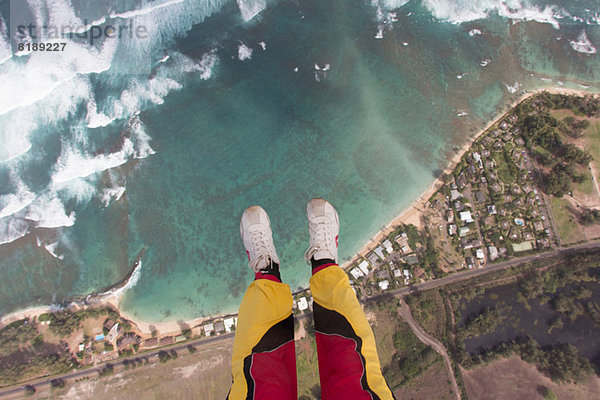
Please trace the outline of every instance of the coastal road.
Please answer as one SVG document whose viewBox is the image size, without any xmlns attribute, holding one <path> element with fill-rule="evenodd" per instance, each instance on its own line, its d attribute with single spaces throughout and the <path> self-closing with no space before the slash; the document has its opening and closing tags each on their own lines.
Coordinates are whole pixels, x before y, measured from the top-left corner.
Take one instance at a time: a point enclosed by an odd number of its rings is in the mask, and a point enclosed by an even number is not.
<svg viewBox="0 0 600 400">
<path fill-rule="evenodd" d="M 187 350 L 188 346 L 204 345 L 223 341 L 233 339 L 235 333 L 231 332 L 217 336 L 192 340 L 181 344 L 177 344 L 165 347 L 158 348 L 147 352 L 109 362 L 104 363 L 97 366 L 56 376 L 40 378 L 26 383 L 22 383 L 17 387 L 8 388 L 0 391 L 0 398 L 5 397 L 14 396 L 22 393 L 25 386 L 31 386 L 37 389 L 51 385 L 51 381 L 56 380 L 65 380 L 63 381 L 75 380 L 86 376 L 98 374 L 108 365 L 115 367 L 123 366 L 129 362 L 138 359 L 150 359 L 158 356 L 159 351 L 169 351 L 173 350 L 178 351 Z"/>
<path fill-rule="evenodd" d="M 377 301 L 392 296 L 405 295 L 415 291 L 427 290 L 451 284 L 514 266 L 524 263 L 540 260 L 550 259 L 562 254 L 572 254 L 583 250 L 600 249 L 600 241 L 591 242 L 554 250 L 543 253 L 521 257 L 506 261 L 489 265 L 479 269 L 472 269 L 465 271 L 455 273 L 442 278 L 426 281 L 422 283 L 369 297 L 363 301 L 366 303 Z"/>
<path fill-rule="evenodd" d="M 583 250 L 600 249 L 600 240 L 550 251 L 543 253 L 522 257 L 490 265 L 480 269 L 473 269 L 456 273 L 442 278 L 431 280 L 418 284 L 369 297 L 362 302 L 365 303 L 376 302 L 394 296 L 405 295 L 415 291 L 431 289 L 455 283 L 475 277 L 521 264 L 533 261 L 550 259 L 561 254 L 572 254 Z M 156 349 L 148 352 L 106 363 L 93 367 L 56 376 L 46 377 L 21 384 L 17 387 L 13 387 L 0 390 L 0 398 L 18 394 L 23 391 L 24 385 L 32 386 L 37 389 L 45 386 L 49 386 L 52 380 L 59 379 L 67 381 L 99 373 L 106 365 L 121 366 L 133 360 L 157 357 L 160 351 L 185 350 L 189 346 L 198 346 L 233 339 L 234 332 L 212 337 L 195 339 L 184 343 Z M 307 313 L 294 317 L 298 321 L 312 318 L 312 313 Z"/>
</svg>

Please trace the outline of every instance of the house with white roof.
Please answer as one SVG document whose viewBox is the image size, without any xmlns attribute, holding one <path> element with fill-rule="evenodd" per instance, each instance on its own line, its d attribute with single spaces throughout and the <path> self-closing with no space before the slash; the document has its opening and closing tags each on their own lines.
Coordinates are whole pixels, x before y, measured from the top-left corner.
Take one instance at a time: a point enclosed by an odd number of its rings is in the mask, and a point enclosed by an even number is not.
<svg viewBox="0 0 600 400">
<path fill-rule="evenodd" d="M 385 256 L 383 252 L 383 248 L 380 244 L 374 251 L 374 252 L 382 261 L 385 257 Z"/>
<path fill-rule="evenodd" d="M 215 329 L 213 323 L 208 323 L 203 326 L 203 329 L 205 336 L 210 336 Z"/>
<path fill-rule="evenodd" d="M 390 239 L 387 239 L 383 241 L 382 245 L 384 246 L 387 253 L 390 254 L 394 251 L 392 244 L 389 240 Z"/>
<path fill-rule="evenodd" d="M 226 333 L 227 332 L 231 332 L 232 328 L 233 327 L 235 326 L 237 317 L 229 317 L 231 318 L 224 319 L 223 323 L 224 323 Z"/>
<path fill-rule="evenodd" d="M 351 270 L 350 269 L 350 274 L 356 279 L 358 279 L 364 276 L 363 272 L 357 267 L 356 267 Z"/>
<path fill-rule="evenodd" d="M 298 309 L 301 311 L 308 309 L 308 303 L 306 298 L 304 297 L 300 297 L 298 300 L 297 305 L 298 303 Z"/>
<path fill-rule="evenodd" d="M 358 265 L 358 268 L 362 271 L 365 276 L 368 275 L 369 271 L 368 268 L 369 264 L 368 261 L 364 260 Z"/>
<path fill-rule="evenodd" d="M 389 286 L 389 281 L 387 280 L 383 280 L 379 282 L 378 283 L 378 284 L 382 291 L 383 290 L 387 290 Z"/>
<path fill-rule="evenodd" d="M 470 211 L 465 211 L 459 213 L 461 221 L 468 223 L 472 223 L 473 221 Z"/>
</svg>

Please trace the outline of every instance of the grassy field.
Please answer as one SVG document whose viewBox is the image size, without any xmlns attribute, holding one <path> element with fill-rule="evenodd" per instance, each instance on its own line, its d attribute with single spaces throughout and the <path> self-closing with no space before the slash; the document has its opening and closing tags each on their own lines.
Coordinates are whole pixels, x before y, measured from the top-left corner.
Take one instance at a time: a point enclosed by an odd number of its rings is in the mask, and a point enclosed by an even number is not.
<svg viewBox="0 0 600 400">
<path fill-rule="evenodd" d="M 195 354 L 189 354 L 188 350 L 179 352 L 177 359 L 162 363 L 157 362 L 139 366 L 134 369 L 116 371 L 113 375 L 97 378 L 84 379 L 77 382 L 67 382 L 65 388 L 61 389 L 40 391 L 31 398 L 38 399 L 51 397 L 57 399 L 97 399 L 101 400 L 140 399 L 167 399 L 171 400 L 190 399 L 222 400 L 227 396 L 231 383 L 230 362 L 232 341 L 200 349 Z"/>
<path fill-rule="evenodd" d="M 591 124 L 586 131 L 586 147 L 592 156 L 594 161 L 597 166 L 600 166 L 600 119 L 590 119 Z M 596 179 L 600 178 L 597 175 Z"/>
<path fill-rule="evenodd" d="M 576 243 L 585 240 L 584 232 L 576 220 L 576 216 L 569 210 L 570 204 L 566 199 L 561 198 L 551 197 L 551 203 L 552 211 L 561 240 L 561 244 L 565 245 L 566 244 Z"/>
</svg>

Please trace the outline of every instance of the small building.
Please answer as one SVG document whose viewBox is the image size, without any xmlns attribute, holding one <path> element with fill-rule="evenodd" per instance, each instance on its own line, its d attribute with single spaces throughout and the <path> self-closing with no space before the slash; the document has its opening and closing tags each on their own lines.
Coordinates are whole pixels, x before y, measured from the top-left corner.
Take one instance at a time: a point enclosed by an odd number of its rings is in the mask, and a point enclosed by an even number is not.
<svg viewBox="0 0 600 400">
<path fill-rule="evenodd" d="M 475 193 L 475 198 L 478 203 L 482 203 L 486 201 L 486 197 L 482 192 L 478 191 L 476 192 Z"/>
<path fill-rule="evenodd" d="M 350 269 L 350 274 L 356 279 L 358 279 L 364 276 L 364 275 L 360 269 L 361 268 L 356 267 L 351 270 Z"/>
<path fill-rule="evenodd" d="M 202 328 L 205 336 L 211 336 L 214 331 L 214 327 L 213 323 L 207 323 L 209 324 L 205 324 Z"/>
<path fill-rule="evenodd" d="M 498 256 L 498 251 L 496 247 L 494 246 L 489 246 L 488 249 L 490 256 L 490 260 L 493 261 L 497 259 L 499 255 Z"/>
<path fill-rule="evenodd" d="M 491 189 L 496 192 L 500 192 L 502 191 L 502 187 L 496 182 L 495 182 L 491 185 Z"/>
<path fill-rule="evenodd" d="M 471 215 L 470 211 L 464 211 L 459 213 L 461 221 L 468 223 L 470 223 L 474 222 Z"/>
<path fill-rule="evenodd" d="M 394 278 L 398 278 L 402 276 L 402 271 L 399 269 L 395 269 L 394 268 L 393 273 Z"/>
<path fill-rule="evenodd" d="M 376 272 L 376 275 L 378 279 L 387 279 L 391 277 L 387 268 L 382 268 Z"/>
<path fill-rule="evenodd" d="M 225 326 L 223 321 L 218 321 L 214 323 L 215 329 L 215 331 L 218 333 L 216 334 L 221 334 L 221 333 L 225 332 Z"/>
<path fill-rule="evenodd" d="M 457 226 L 454 224 L 452 224 L 448 226 L 448 234 L 451 236 L 455 235 L 457 232 Z"/>
<path fill-rule="evenodd" d="M 232 330 L 235 326 L 237 317 L 231 317 L 224 319 L 223 323 L 224 323 L 226 333 L 227 332 L 231 332 Z"/>
<path fill-rule="evenodd" d="M 123 349 L 128 347 L 132 345 L 137 345 L 141 343 L 141 337 L 133 333 L 128 333 L 123 336 L 117 341 L 117 346 L 119 349 Z M 162 345 L 162 340 L 161 343 Z"/>
<path fill-rule="evenodd" d="M 467 236 L 467 235 L 470 231 L 469 227 L 463 227 L 459 228 L 459 237 L 463 237 Z"/>
<path fill-rule="evenodd" d="M 381 245 L 376 248 L 375 247 L 374 253 L 382 260 L 386 259 L 385 258 L 385 254 L 384 256 L 383 250 L 384 250 L 382 246 Z"/>
<path fill-rule="evenodd" d="M 462 196 L 462 194 L 457 190 L 453 189 L 452 191 L 451 189 L 451 196 L 450 194 L 451 201 L 455 201 L 461 198 Z"/>
<path fill-rule="evenodd" d="M 533 233 L 529 231 L 525 231 L 524 233 L 523 231 L 523 238 L 526 240 L 532 240 L 534 237 Z"/>
<path fill-rule="evenodd" d="M 374 253 L 369 253 L 367 256 L 367 260 L 369 261 L 371 265 L 376 265 L 379 263 L 379 259 L 377 255 Z"/>
<path fill-rule="evenodd" d="M 78 352 L 80 352 L 84 351 L 85 347 L 84 343 L 80 343 L 78 346 Z"/>
<path fill-rule="evenodd" d="M 394 251 L 392 243 L 387 239 L 383 241 L 382 244 L 388 254 L 390 254 Z"/>
<path fill-rule="evenodd" d="M 524 146 L 524 141 L 521 137 L 517 137 L 515 140 L 515 144 L 518 146 Z"/>
<path fill-rule="evenodd" d="M 533 225 L 536 232 L 544 230 L 544 226 L 542 222 L 543 221 L 535 221 Z"/>
<path fill-rule="evenodd" d="M 387 280 L 383 280 L 378 282 L 378 286 L 379 286 L 381 290 L 387 290 L 389 287 L 389 281 Z"/>
<path fill-rule="evenodd" d="M 175 343 L 179 343 L 184 341 L 188 339 L 182 334 L 175 337 Z"/>
<path fill-rule="evenodd" d="M 452 210 L 448 210 L 446 214 L 446 218 L 448 223 L 450 223 L 454 222 L 455 216 L 453 211 Z"/>
<path fill-rule="evenodd" d="M 487 210 L 490 215 L 494 215 L 497 214 L 496 206 L 492 204 L 487 207 Z"/>
<path fill-rule="evenodd" d="M 309 308 L 308 303 L 306 297 L 300 297 L 298 300 L 298 308 L 301 312 Z"/>
<path fill-rule="evenodd" d="M 460 201 L 456 201 L 454 204 L 454 208 L 456 211 L 460 211 L 461 210 L 465 207 L 463 205 Z"/>
<path fill-rule="evenodd" d="M 501 228 L 504 230 L 506 230 L 510 228 L 510 224 L 508 220 L 502 220 L 500 224 Z"/>
<path fill-rule="evenodd" d="M 476 249 L 476 255 L 477 259 L 485 259 L 485 257 L 483 249 L 479 248 L 480 249 Z"/>
<path fill-rule="evenodd" d="M 368 261 L 364 260 L 359 263 L 358 267 L 362 272 L 365 276 L 368 275 L 369 271 L 368 268 L 369 264 Z"/>
</svg>

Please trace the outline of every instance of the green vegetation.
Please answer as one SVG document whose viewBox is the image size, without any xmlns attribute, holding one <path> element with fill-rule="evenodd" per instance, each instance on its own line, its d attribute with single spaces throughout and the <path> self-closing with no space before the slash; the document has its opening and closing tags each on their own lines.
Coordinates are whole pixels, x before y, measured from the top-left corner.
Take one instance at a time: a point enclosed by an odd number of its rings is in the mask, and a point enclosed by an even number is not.
<svg viewBox="0 0 600 400">
<path fill-rule="evenodd" d="M 495 329 L 502 321 L 502 319 L 498 311 L 495 307 L 484 307 L 479 313 L 470 315 L 466 320 L 461 332 L 459 333 L 466 335 L 472 335 L 477 336 L 489 333 Z"/>
<path fill-rule="evenodd" d="M 583 231 L 577 223 L 573 214 L 570 210 L 570 203 L 565 199 L 553 197 L 551 200 L 552 211 L 557 227 L 558 232 L 562 243 L 566 244 L 575 243 L 585 240 L 585 236 Z"/>
<path fill-rule="evenodd" d="M 392 358 L 392 362 L 383 369 L 383 373 L 392 389 L 394 389 L 405 384 L 422 373 L 433 364 L 441 360 L 440 356 L 428 346 L 424 345 L 412 332 L 406 323 L 401 322 L 394 336 L 394 347 L 396 352 Z"/>
</svg>

